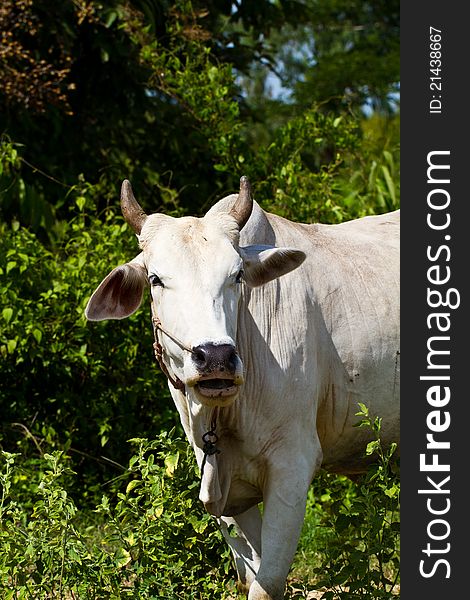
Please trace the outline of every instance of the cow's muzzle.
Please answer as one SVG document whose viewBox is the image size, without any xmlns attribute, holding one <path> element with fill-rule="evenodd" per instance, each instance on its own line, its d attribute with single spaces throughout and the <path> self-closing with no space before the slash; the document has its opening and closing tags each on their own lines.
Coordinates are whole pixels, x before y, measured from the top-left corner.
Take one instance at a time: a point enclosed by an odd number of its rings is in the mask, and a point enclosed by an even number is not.
<svg viewBox="0 0 470 600">
<path fill-rule="evenodd" d="M 229 344 L 221 344 L 207 343 L 193 348 L 191 356 L 194 364 L 199 375 L 195 386 L 198 392 L 203 396 L 210 398 L 223 398 L 234 396 L 238 391 L 238 386 L 244 381 L 239 368 L 240 361 L 233 345 Z"/>
</svg>

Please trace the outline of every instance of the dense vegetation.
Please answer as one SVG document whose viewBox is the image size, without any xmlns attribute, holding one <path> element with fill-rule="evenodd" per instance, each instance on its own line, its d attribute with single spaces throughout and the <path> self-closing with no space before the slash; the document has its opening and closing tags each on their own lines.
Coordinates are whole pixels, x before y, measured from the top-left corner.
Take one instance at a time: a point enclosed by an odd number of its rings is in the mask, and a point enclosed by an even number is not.
<svg viewBox="0 0 470 600">
<path fill-rule="evenodd" d="M 145 308 L 124 322 L 86 324 L 82 312 L 92 290 L 110 268 L 134 256 L 137 244 L 117 209 L 120 180 L 131 178 L 137 197 L 148 212 L 160 210 L 174 215 L 201 214 L 218 198 L 235 190 L 241 173 L 250 177 L 257 201 L 265 208 L 298 221 L 336 222 L 399 207 L 398 20 L 398 3 L 314 0 L 173 2 L 158 0 L 5 0 L 0 7 L 0 346 L 1 473 L 0 528 L 0 591 L 5 598 L 221 598 L 234 591 L 228 583 L 233 577 L 228 553 L 211 519 L 204 514 L 197 498 L 197 471 L 187 451 L 163 376 L 153 362 L 149 314 Z M 325 475 L 315 483 L 289 594 L 301 596 L 319 580 L 336 597 L 386 597 L 397 574 L 396 519 L 398 488 L 390 457 L 380 448 L 379 438 L 371 449 L 379 463 L 359 484 Z M 378 433 L 381 423 L 367 422 Z"/>
</svg>

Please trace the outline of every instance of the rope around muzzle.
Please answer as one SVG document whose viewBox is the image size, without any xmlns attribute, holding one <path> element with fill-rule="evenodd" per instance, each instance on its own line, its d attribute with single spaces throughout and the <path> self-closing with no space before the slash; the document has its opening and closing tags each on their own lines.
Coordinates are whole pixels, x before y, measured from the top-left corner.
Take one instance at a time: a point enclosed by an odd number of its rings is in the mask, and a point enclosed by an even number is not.
<svg viewBox="0 0 470 600">
<path fill-rule="evenodd" d="M 185 385 L 177 376 L 173 377 L 170 373 L 163 359 L 163 347 L 159 341 L 158 334 L 159 330 L 168 337 L 183 350 L 192 354 L 193 349 L 188 346 L 165 329 L 164 329 L 160 320 L 157 315 L 152 301 L 150 303 L 154 337 L 154 343 L 153 345 L 155 357 L 162 371 L 174 388 L 183 392 L 185 392 Z"/>
<path fill-rule="evenodd" d="M 165 330 L 162 326 L 160 319 L 153 314 L 152 315 L 152 319 L 154 335 L 154 345 L 153 343 L 155 357 L 159 364 L 160 368 L 174 388 L 184 392 L 185 390 L 185 385 L 177 376 L 173 377 L 170 373 L 163 359 L 163 348 L 158 339 L 158 332 L 159 330 L 173 341 L 185 351 L 192 353 L 192 349 L 187 346 L 177 338 Z"/>
<path fill-rule="evenodd" d="M 154 342 L 153 346 L 156 360 L 159 364 L 161 370 L 175 389 L 179 390 L 185 393 L 185 384 L 177 376 L 173 377 L 170 373 L 163 359 L 163 348 L 158 339 L 158 331 L 160 331 L 168 337 L 183 350 L 192 354 L 194 350 L 185 344 L 175 336 L 164 329 L 159 318 L 155 314 L 152 302 L 151 309 L 154 337 Z M 213 411 L 209 430 L 202 435 L 204 457 L 201 467 L 201 479 L 204 474 L 204 469 L 208 456 L 221 453 L 217 447 L 218 437 L 215 432 L 217 423 L 216 417 L 218 412 L 215 408 Z"/>
</svg>

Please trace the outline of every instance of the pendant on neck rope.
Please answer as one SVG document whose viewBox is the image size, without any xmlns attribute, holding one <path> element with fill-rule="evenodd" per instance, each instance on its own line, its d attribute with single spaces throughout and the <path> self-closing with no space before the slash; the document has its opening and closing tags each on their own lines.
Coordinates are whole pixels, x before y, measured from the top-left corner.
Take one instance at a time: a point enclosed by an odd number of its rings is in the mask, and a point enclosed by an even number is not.
<svg viewBox="0 0 470 600">
<path fill-rule="evenodd" d="M 204 468 L 208 457 L 221 452 L 216 445 L 218 441 L 218 437 L 215 431 L 215 423 L 213 422 L 210 430 L 203 434 L 202 438 L 203 442 L 203 450 L 204 456 L 201 467 L 201 480 L 204 475 Z"/>
<path fill-rule="evenodd" d="M 216 445 L 218 440 L 217 434 L 212 430 L 206 432 L 202 437 L 203 443 L 204 441 L 203 450 L 204 454 L 209 456 L 220 452 Z"/>
</svg>

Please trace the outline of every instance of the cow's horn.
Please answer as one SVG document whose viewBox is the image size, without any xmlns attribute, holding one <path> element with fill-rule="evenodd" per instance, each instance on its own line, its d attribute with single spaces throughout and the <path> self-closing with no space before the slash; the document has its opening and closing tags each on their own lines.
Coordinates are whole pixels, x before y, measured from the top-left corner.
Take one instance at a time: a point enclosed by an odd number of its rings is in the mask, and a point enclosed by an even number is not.
<svg viewBox="0 0 470 600">
<path fill-rule="evenodd" d="M 147 218 L 147 215 L 136 200 L 134 196 L 130 182 L 128 180 L 124 180 L 121 187 L 121 207 L 122 213 L 126 221 L 138 235 L 141 233 L 142 226 Z"/>
<path fill-rule="evenodd" d="M 240 230 L 242 229 L 248 220 L 251 214 L 253 206 L 253 202 L 251 194 L 251 186 L 247 176 L 242 176 L 240 180 L 240 191 L 237 199 L 230 211 L 231 216 L 233 216 L 237 222 Z"/>
</svg>

